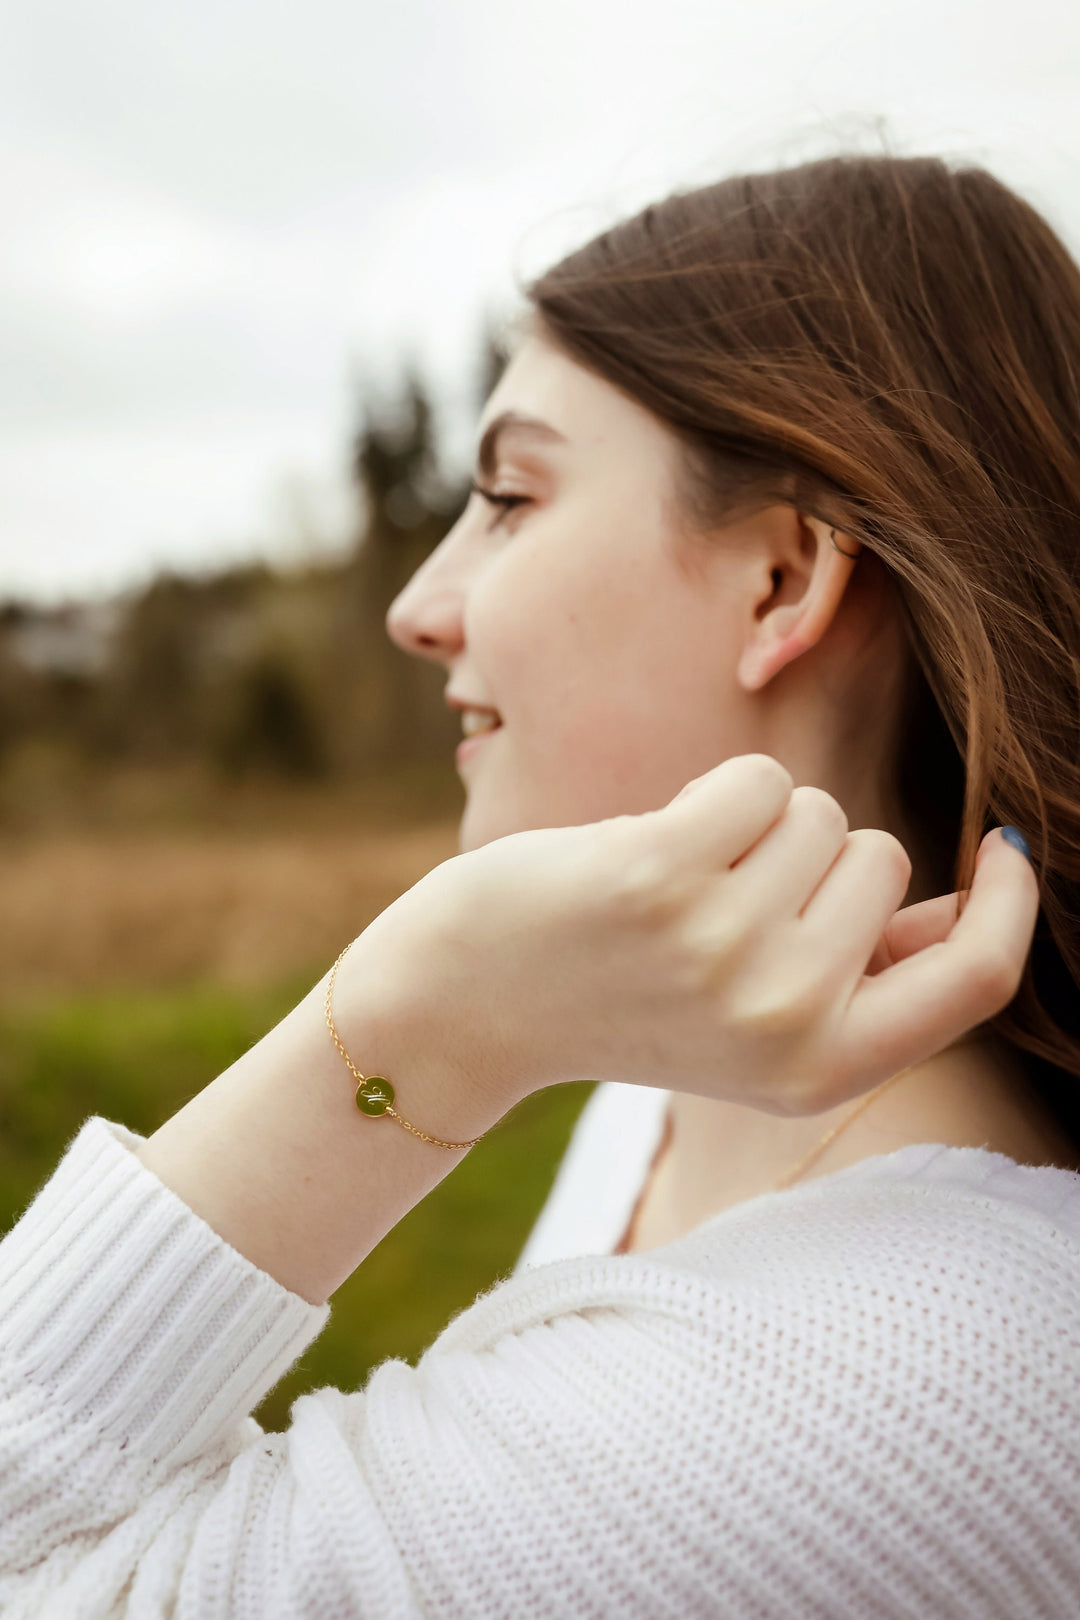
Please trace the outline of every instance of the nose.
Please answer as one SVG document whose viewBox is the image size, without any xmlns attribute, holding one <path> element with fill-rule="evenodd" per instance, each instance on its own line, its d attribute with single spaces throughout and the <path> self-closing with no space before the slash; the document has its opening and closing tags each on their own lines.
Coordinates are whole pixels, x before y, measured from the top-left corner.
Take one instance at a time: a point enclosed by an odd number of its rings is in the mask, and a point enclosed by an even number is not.
<svg viewBox="0 0 1080 1620">
<path fill-rule="evenodd" d="M 459 654 L 463 646 L 463 592 L 444 577 L 441 581 L 429 565 L 435 562 L 435 554 L 421 567 L 389 606 L 385 621 L 388 636 L 396 645 L 409 654 L 446 663 Z"/>
</svg>

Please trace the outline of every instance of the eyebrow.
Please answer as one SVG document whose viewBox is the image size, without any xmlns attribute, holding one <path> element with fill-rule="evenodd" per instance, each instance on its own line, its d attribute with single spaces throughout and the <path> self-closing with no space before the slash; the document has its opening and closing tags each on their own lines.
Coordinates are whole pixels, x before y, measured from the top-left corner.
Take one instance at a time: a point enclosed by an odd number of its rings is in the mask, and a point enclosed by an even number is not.
<svg viewBox="0 0 1080 1620">
<path fill-rule="evenodd" d="M 507 411 L 494 418 L 485 430 L 480 441 L 477 458 L 479 470 L 484 477 L 490 478 L 495 471 L 497 445 L 500 435 L 507 430 L 525 431 L 536 437 L 552 442 L 567 442 L 564 435 L 543 420 L 512 411 Z"/>
</svg>

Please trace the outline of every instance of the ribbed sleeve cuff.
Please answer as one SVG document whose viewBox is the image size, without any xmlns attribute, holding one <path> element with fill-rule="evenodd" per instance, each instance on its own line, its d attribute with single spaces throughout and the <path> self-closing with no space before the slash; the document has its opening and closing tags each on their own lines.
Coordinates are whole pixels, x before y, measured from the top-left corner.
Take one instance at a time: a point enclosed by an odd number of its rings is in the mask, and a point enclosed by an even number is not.
<svg viewBox="0 0 1080 1620">
<path fill-rule="evenodd" d="M 323 1328 L 330 1307 L 312 1305 L 290 1292 L 230 1246 L 140 1162 L 133 1150 L 144 1139 L 97 1117 L 86 1123 L 36 1200 L 0 1245 L 0 1339 L 18 1366 L 73 1418 L 89 1419 L 97 1433 L 175 1466 L 204 1452 L 247 1415 Z"/>
</svg>

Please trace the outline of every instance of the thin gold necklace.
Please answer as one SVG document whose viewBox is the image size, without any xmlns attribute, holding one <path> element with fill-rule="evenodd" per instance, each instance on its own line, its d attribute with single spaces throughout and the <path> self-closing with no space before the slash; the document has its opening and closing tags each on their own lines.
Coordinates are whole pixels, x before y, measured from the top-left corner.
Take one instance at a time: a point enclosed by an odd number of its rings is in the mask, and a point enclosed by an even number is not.
<svg viewBox="0 0 1080 1620">
<path fill-rule="evenodd" d="M 915 1064 L 909 1063 L 906 1069 L 900 1069 L 857 1101 L 853 1107 L 794 1165 L 768 1187 L 766 1192 L 783 1192 L 815 1165 L 829 1146 L 852 1124 L 892 1085 L 915 1068 Z M 644 1197 L 644 1186 L 636 1201 L 615 1254 L 629 1254 Z M 664 1131 L 664 1139 L 651 1168 L 652 1172 L 670 1147 L 670 1129 L 673 1123 L 669 1105 Z"/>
<path fill-rule="evenodd" d="M 833 1127 L 829 1130 L 813 1148 L 790 1169 L 771 1185 L 770 1191 L 783 1190 L 792 1185 L 819 1160 L 826 1150 L 871 1104 L 915 1065 L 911 1065 L 897 1072 L 873 1090 L 858 1100 L 855 1106 Z"/>
</svg>

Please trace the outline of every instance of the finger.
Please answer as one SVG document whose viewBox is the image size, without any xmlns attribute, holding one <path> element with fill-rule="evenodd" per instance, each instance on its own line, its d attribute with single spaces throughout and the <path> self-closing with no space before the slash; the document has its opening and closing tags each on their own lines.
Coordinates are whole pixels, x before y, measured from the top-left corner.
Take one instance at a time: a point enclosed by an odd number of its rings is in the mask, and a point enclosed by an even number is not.
<svg viewBox="0 0 1080 1620">
<path fill-rule="evenodd" d="M 666 807 L 656 813 L 657 822 L 674 841 L 677 849 L 695 862 L 704 861 L 710 871 L 729 866 L 768 831 L 785 809 L 794 787 L 790 774 L 776 759 L 764 754 L 735 755 L 687 785 Z"/>
<path fill-rule="evenodd" d="M 738 908 L 744 907 L 756 917 L 797 916 L 824 880 L 843 850 L 848 835 L 846 815 L 836 800 L 819 788 L 804 786 L 795 788 L 781 817 L 736 864 L 725 883 L 725 902 Z"/>
<path fill-rule="evenodd" d="M 894 917 L 910 882 L 911 861 L 897 838 L 878 829 L 865 828 L 848 833 L 842 851 L 802 911 L 799 924 L 804 941 L 824 960 L 833 960 L 838 974 L 853 983 L 870 971 L 870 962 L 886 928 Z"/>
<path fill-rule="evenodd" d="M 959 916 L 959 895 L 955 893 L 934 897 L 896 911 L 885 927 L 866 969 L 868 974 L 875 974 L 934 943 L 944 942 Z"/>
<path fill-rule="evenodd" d="M 965 908 L 944 939 L 930 944 L 873 976 L 864 976 L 849 1003 L 844 1032 L 844 1066 L 865 1074 L 887 1074 L 932 1054 L 1003 1009 L 1017 992 L 1031 943 L 1039 908 L 1038 884 L 1029 861 L 995 830 L 985 837 L 978 853 L 974 879 Z"/>
</svg>

